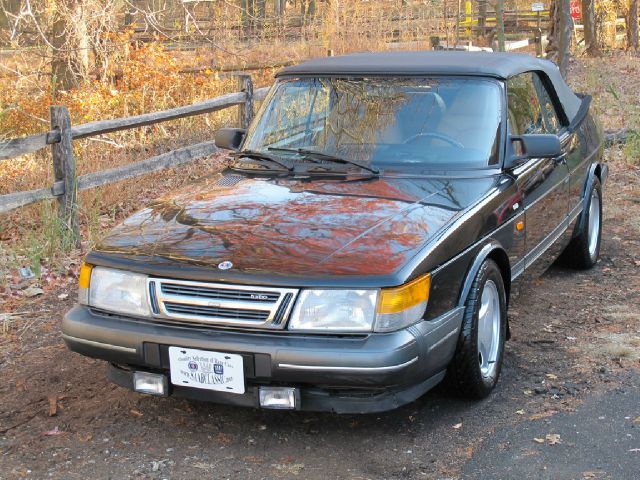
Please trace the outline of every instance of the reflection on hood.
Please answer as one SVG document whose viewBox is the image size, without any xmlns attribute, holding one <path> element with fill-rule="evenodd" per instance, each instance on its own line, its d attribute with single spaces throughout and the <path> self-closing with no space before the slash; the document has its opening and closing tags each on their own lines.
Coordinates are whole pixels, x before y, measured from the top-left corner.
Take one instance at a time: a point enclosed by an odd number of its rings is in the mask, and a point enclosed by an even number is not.
<svg viewBox="0 0 640 480">
<path fill-rule="evenodd" d="M 384 275 L 399 269 L 424 246 L 445 223 L 489 189 L 493 183 L 493 178 L 461 179 L 379 179 L 350 181 L 339 180 L 300 181 L 293 179 L 239 179 L 238 183 L 223 181 L 221 174 L 199 184 L 190 186 L 190 190 L 160 199 L 132 216 L 115 228 L 95 251 L 123 256 L 153 257 L 154 261 L 183 262 L 194 265 L 214 266 L 223 261 L 232 261 L 235 271 L 280 275 L 320 276 L 327 275 Z"/>
</svg>

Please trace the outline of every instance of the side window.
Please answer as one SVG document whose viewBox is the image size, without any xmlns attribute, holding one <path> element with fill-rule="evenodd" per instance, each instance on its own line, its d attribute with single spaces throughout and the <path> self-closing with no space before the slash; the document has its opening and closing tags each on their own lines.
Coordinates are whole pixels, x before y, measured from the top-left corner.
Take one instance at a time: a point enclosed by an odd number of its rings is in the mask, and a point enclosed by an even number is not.
<svg viewBox="0 0 640 480">
<path fill-rule="evenodd" d="M 544 133 L 552 133 L 557 134 L 561 127 L 560 121 L 550 95 L 541 78 L 537 73 L 531 73 L 534 85 L 537 91 L 546 132 Z"/>
<path fill-rule="evenodd" d="M 508 106 L 509 126 L 512 134 L 534 134 L 557 133 L 561 126 L 551 98 L 547 91 L 545 86 L 538 74 L 533 72 L 527 72 L 514 77 L 507 81 Z"/>
</svg>

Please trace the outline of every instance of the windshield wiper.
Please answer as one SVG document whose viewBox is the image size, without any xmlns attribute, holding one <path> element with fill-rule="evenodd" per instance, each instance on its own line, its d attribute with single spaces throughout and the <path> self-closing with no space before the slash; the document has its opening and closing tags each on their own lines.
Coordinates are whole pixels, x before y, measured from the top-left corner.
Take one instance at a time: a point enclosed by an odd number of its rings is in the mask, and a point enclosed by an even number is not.
<svg viewBox="0 0 640 480">
<path fill-rule="evenodd" d="M 268 147 L 268 151 L 274 151 L 298 153 L 305 158 L 313 159 L 314 158 L 337 163 L 353 165 L 377 175 L 380 173 L 379 170 L 360 163 L 356 161 L 317 151 L 303 148 L 292 148 L 272 147 Z"/>
<path fill-rule="evenodd" d="M 251 150 L 243 150 L 245 151 L 232 152 L 230 155 L 235 158 L 245 157 L 251 159 L 260 161 L 264 160 L 269 161 L 278 165 L 283 168 L 288 172 L 291 172 L 295 169 L 274 157 L 265 153 L 259 151 Z"/>
</svg>

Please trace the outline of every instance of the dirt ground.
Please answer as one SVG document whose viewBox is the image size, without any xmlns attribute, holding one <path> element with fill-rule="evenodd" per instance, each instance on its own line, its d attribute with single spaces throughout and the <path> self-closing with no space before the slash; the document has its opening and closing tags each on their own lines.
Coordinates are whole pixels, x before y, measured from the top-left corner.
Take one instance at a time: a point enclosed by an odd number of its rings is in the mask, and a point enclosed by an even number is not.
<svg viewBox="0 0 640 480">
<path fill-rule="evenodd" d="M 513 299 L 509 314 L 513 338 L 507 343 L 505 363 L 499 385 L 489 398 L 480 402 L 460 401 L 439 387 L 410 405 L 385 414 L 356 416 L 243 409 L 177 399 L 142 396 L 106 383 L 104 364 L 68 351 L 60 338 L 59 318 L 75 301 L 75 280 L 30 300 L 0 338 L 0 479 L 27 478 L 130 478 L 134 479 L 193 478 L 318 478 L 372 479 L 385 478 L 477 478 L 465 466 L 483 459 L 488 445 L 499 451 L 505 448 L 497 433 L 530 425 L 550 436 L 512 439 L 533 458 L 546 459 L 556 451 L 554 419 L 578 409 L 585 402 L 597 402 L 598 396 L 635 386 L 640 363 L 640 170 L 625 163 L 617 146 L 607 150 L 612 172 L 605 188 L 603 242 L 600 262 L 591 271 L 574 271 L 557 264 Z M 640 468 L 640 454 L 630 449 L 628 455 L 637 455 L 638 468 L 627 476 L 585 467 L 577 478 L 636 478 Z M 623 422 L 640 424 L 640 400 L 636 400 Z M 606 402 L 601 405 L 603 416 L 608 410 Z M 633 439 L 640 448 L 640 434 Z"/>
</svg>

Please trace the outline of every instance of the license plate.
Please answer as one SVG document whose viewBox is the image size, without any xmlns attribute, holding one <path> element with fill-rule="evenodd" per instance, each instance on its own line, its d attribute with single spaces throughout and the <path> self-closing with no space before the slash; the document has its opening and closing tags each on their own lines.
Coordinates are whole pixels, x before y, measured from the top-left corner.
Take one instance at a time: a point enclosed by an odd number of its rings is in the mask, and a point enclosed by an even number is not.
<svg viewBox="0 0 640 480">
<path fill-rule="evenodd" d="M 243 359 L 241 355 L 177 347 L 169 347 L 169 354 L 171 383 L 175 385 L 218 391 L 240 394 L 245 394 L 245 389 L 243 367 Z"/>
</svg>

